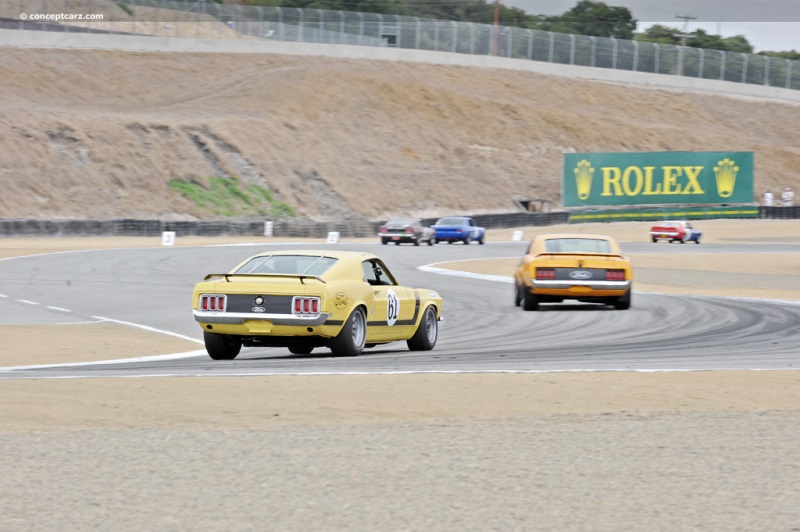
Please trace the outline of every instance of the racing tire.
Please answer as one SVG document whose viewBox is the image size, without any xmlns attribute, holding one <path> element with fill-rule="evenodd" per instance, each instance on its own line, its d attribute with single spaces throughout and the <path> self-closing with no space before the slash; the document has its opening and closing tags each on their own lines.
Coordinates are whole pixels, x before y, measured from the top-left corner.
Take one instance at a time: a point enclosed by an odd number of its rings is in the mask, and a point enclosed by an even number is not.
<svg viewBox="0 0 800 532">
<path fill-rule="evenodd" d="M 537 297 L 533 294 L 525 293 L 522 299 L 522 304 L 523 310 L 528 311 L 534 311 L 538 310 L 539 305 L 539 301 Z"/>
<path fill-rule="evenodd" d="M 627 292 L 622 296 L 619 297 L 616 301 L 612 303 L 615 309 L 620 310 L 626 310 L 630 309 L 632 300 L 632 288 L 629 288 Z"/>
<path fill-rule="evenodd" d="M 308 355 L 315 349 L 311 346 L 300 344 L 296 345 L 292 345 L 288 346 L 288 350 L 293 354 L 302 355 Z"/>
<path fill-rule="evenodd" d="M 367 331 L 367 323 L 364 311 L 361 307 L 356 307 L 345 322 L 339 334 L 331 340 L 329 346 L 332 352 L 336 356 L 358 356 L 364 349 Z"/>
<path fill-rule="evenodd" d="M 212 333 L 204 331 L 204 341 L 207 352 L 211 359 L 216 360 L 230 360 L 235 359 L 240 352 L 243 343 L 237 338 L 227 335 Z"/>
<path fill-rule="evenodd" d="M 438 337 L 438 324 L 435 310 L 432 305 L 426 308 L 423 314 L 418 327 L 413 336 L 406 342 L 410 351 L 428 351 L 433 349 L 436 344 Z"/>
</svg>

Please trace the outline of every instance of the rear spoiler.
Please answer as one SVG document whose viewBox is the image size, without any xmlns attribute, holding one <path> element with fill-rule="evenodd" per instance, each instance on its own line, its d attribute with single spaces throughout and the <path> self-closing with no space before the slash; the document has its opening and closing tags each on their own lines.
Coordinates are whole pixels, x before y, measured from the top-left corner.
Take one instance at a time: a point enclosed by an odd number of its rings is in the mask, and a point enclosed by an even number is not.
<svg viewBox="0 0 800 532">
<path fill-rule="evenodd" d="M 327 283 L 320 277 L 315 275 L 293 274 L 251 274 L 229 273 L 223 274 L 209 274 L 204 277 L 204 281 L 208 281 L 212 279 L 221 277 L 225 279 L 226 282 L 231 282 L 230 277 L 236 277 L 257 278 L 261 277 L 270 278 L 298 278 L 303 285 L 305 279 L 314 279 L 324 284 Z"/>
</svg>

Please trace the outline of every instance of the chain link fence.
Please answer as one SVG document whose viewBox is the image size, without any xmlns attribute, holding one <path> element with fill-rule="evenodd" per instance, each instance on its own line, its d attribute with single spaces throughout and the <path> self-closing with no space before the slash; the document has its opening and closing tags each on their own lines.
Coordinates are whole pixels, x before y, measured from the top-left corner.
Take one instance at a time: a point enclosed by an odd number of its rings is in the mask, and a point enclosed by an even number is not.
<svg viewBox="0 0 800 532">
<path fill-rule="evenodd" d="M 106 0 L 4 0 L 2 17 L 16 16 L 19 28 L 32 28 L 13 13 L 23 14 L 59 13 L 102 14 L 102 20 L 65 20 L 40 23 L 52 30 L 73 31 L 96 30 L 173 37 L 258 39 L 295 42 L 390 47 L 478 55 L 487 55 L 524 60 L 736 82 L 800 90 L 800 61 L 757 55 L 608 38 L 564 34 L 520 28 L 392 15 L 328 10 L 222 4 L 206 0 L 127 0 L 114 3 Z M 7 17 L 3 27 L 14 27 Z"/>
</svg>

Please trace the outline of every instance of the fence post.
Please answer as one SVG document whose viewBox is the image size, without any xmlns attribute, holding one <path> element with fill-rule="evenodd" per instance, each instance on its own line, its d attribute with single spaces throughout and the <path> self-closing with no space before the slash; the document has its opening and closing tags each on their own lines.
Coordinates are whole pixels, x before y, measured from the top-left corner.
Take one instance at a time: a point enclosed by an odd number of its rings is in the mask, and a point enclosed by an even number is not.
<svg viewBox="0 0 800 532">
<path fill-rule="evenodd" d="M 298 35 L 298 42 L 302 42 L 303 41 L 304 25 L 304 16 L 303 18 L 304 13 L 302 9 L 300 8 L 296 8 L 298 12 L 299 16 Z"/>
<path fill-rule="evenodd" d="M 703 78 L 704 66 L 704 49 L 699 49 L 699 53 L 700 57 L 698 71 L 698 78 Z"/>
<path fill-rule="evenodd" d="M 743 61 L 741 82 L 746 84 L 747 76 L 748 58 L 747 54 L 743 53 L 742 52 Z"/>
<path fill-rule="evenodd" d="M 785 87 L 788 89 L 792 88 L 791 87 L 791 73 L 792 61 L 788 59 L 785 59 L 787 65 L 786 72 L 786 83 Z"/>
<path fill-rule="evenodd" d="M 475 28 L 473 23 L 468 23 L 470 28 L 470 54 L 474 55 L 475 53 Z"/>
<path fill-rule="evenodd" d="M 660 46 L 656 43 L 654 43 L 655 56 L 654 59 L 654 73 L 658 74 L 659 72 L 660 74 Z"/>
<path fill-rule="evenodd" d="M 528 43 L 527 58 L 528 60 L 532 60 L 533 43 L 533 30 L 529 29 L 527 30 L 528 34 Z"/>
<path fill-rule="evenodd" d="M 618 43 L 617 39 L 613 37 L 610 37 L 613 46 L 612 49 L 612 69 L 616 70 L 617 68 L 617 62 L 619 50 Z"/>
</svg>

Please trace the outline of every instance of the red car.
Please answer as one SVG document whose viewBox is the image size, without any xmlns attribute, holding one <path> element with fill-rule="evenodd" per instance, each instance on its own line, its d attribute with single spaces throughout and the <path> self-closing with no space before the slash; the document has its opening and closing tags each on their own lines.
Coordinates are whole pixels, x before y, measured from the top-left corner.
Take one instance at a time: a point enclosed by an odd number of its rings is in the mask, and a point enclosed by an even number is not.
<svg viewBox="0 0 800 532">
<path fill-rule="evenodd" d="M 663 240 L 667 240 L 670 242 L 679 242 L 684 243 L 692 241 L 699 245 L 702 232 L 692 227 L 691 222 L 681 221 L 667 221 L 659 223 L 651 228 L 650 235 L 653 243 Z"/>
<path fill-rule="evenodd" d="M 383 245 L 393 242 L 398 245 L 401 243 L 412 243 L 416 246 L 419 246 L 420 242 L 425 242 L 430 246 L 434 244 L 435 233 L 432 228 L 423 226 L 421 220 L 416 218 L 396 218 L 388 221 L 379 228 L 378 234 Z"/>
</svg>

